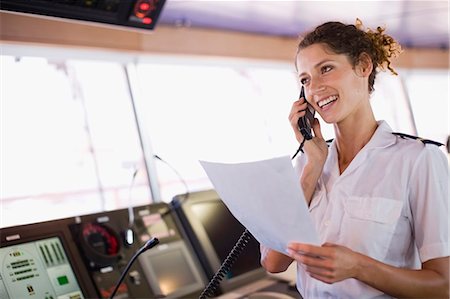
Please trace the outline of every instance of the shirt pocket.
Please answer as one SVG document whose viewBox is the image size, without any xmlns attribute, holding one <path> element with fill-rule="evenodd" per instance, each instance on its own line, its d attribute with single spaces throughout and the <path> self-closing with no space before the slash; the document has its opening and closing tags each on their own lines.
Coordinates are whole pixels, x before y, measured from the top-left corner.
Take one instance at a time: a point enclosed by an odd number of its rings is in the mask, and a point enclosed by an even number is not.
<svg viewBox="0 0 450 299">
<path fill-rule="evenodd" d="M 344 201 L 344 212 L 340 237 L 342 244 L 347 246 L 354 250 L 372 257 L 378 260 L 384 260 L 393 241 L 394 233 L 401 215 L 403 205 L 402 201 L 381 197 L 363 197 L 351 196 Z"/>
</svg>

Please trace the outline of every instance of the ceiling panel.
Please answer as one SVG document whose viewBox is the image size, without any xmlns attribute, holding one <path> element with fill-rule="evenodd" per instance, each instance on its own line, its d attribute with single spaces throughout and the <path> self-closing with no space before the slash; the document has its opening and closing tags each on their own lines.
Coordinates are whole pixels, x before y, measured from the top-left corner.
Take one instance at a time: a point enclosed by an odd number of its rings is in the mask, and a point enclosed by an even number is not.
<svg viewBox="0 0 450 299">
<path fill-rule="evenodd" d="M 218 29 L 271 35 L 295 37 L 325 21 L 340 21 L 353 24 L 358 16 L 366 27 L 375 28 L 380 25 L 387 28 L 387 32 L 396 38 L 406 47 L 449 48 L 449 1 L 315 1 L 256 1 L 252 0 L 242 1 L 207 1 L 167 0 L 159 21 L 162 24 Z"/>
</svg>

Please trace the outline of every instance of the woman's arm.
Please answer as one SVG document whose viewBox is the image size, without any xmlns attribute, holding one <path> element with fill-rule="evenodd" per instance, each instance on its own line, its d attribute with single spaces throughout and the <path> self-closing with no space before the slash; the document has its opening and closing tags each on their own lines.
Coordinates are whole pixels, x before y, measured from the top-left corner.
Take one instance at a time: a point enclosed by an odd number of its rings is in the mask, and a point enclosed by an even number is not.
<svg viewBox="0 0 450 299">
<path fill-rule="evenodd" d="M 322 173 L 323 167 L 325 163 L 328 152 L 328 147 L 322 135 L 318 119 L 315 119 L 312 127 L 315 135 L 312 139 L 305 142 L 304 146 L 304 150 L 306 157 L 306 163 L 303 168 L 301 175 L 300 181 L 300 185 L 303 191 L 307 204 L 309 205 L 312 199 L 318 180 Z"/>
<path fill-rule="evenodd" d="M 406 298 L 449 298 L 449 257 L 438 258 L 427 261 L 422 264 L 422 269 L 416 270 L 393 267 L 351 250 L 343 246 L 327 243 L 320 247 L 306 244 L 293 243 L 289 245 L 291 257 L 306 266 L 306 270 L 310 276 L 323 282 L 331 284 L 349 278 L 354 278 L 387 294 L 395 297 Z"/>
<path fill-rule="evenodd" d="M 271 273 L 275 273 L 284 272 L 289 266 L 293 260 L 291 257 L 270 249 L 264 245 L 260 245 L 261 257 L 261 264 L 267 271 Z"/>
<path fill-rule="evenodd" d="M 303 167 L 300 182 L 301 187 L 305 196 L 308 206 L 312 198 L 313 194 L 324 165 L 328 152 L 328 147 L 322 135 L 319 121 L 315 118 L 312 125 L 312 129 L 314 133 L 314 137 L 310 140 L 304 142 L 304 137 L 300 132 L 298 126 L 298 121 L 300 117 L 304 117 L 307 107 L 307 103 L 304 98 L 301 98 L 292 104 L 290 113 L 288 118 L 296 138 L 299 144 L 305 143 L 303 149 L 306 155 L 306 165 Z"/>
<path fill-rule="evenodd" d="M 449 298 L 449 257 L 438 258 L 430 260 L 422 264 L 422 269 L 416 270 L 397 268 L 380 262 L 364 256 L 361 259 L 360 270 L 355 278 L 373 287 L 393 296 L 403 298 Z"/>
</svg>

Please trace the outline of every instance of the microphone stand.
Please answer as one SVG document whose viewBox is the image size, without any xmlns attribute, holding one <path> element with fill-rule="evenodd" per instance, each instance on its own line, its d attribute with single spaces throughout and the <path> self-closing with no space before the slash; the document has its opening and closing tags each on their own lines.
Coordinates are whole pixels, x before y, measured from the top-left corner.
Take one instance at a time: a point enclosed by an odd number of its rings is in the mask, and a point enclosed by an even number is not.
<svg viewBox="0 0 450 299">
<path fill-rule="evenodd" d="M 122 273 L 114 289 L 109 298 L 110 299 L 112 299 L 116 293 L 126 274 L 135 260 L 140 254 L 149 249 L 155 246 L 160 242 L 157 238 L 152 238 L 145 243 L 134 255 L 130 260 L 127 265 L 125 269 Z"/>
</svg>

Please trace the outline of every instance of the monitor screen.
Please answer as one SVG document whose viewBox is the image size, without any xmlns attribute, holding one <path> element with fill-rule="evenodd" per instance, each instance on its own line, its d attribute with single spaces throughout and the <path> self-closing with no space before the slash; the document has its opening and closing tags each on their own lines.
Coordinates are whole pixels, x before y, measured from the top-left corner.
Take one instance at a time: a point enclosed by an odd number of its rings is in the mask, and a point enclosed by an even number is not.
<svg viewBox="0 0 450 299">
<path fill-rule="evenodd" d="M 145 273 L 145 275 L 155 294 L 159 297 L 168 299 L 173 298 L 183 298 L 193 292 L 200 290 L 205 286 L 201 275 L 194 261 L 188 251 L 183 241 L 179 240 L 163 244 L 152 250 L 144 252 L 139 258 L 140 263 Z"/>
<path fill-rule="evenodd" d="M 79 299 L 84 298 L 60 238 L 58 237 L 53 237 L 0 248 L 0 265 L 2 265 L 0 276 L 0 298 L 5 299 L 25 298 L 66 299 Z"/>
<path fill-rule="evenodd" d="M 234 217 L 222 201 L 218 200 L 208 200 L 192 203 L 191 209 L 195 216 L 200 222 L 204 229 L 221 263 L 224 261 L 246 228 L 238 221 Z M 261 268 L 260 262 L 259 243 L 252 237 L 241 253 L 231 269 L 228 273 L 226 278 L 230 279 L 259 268 Z"/>
</svg>

